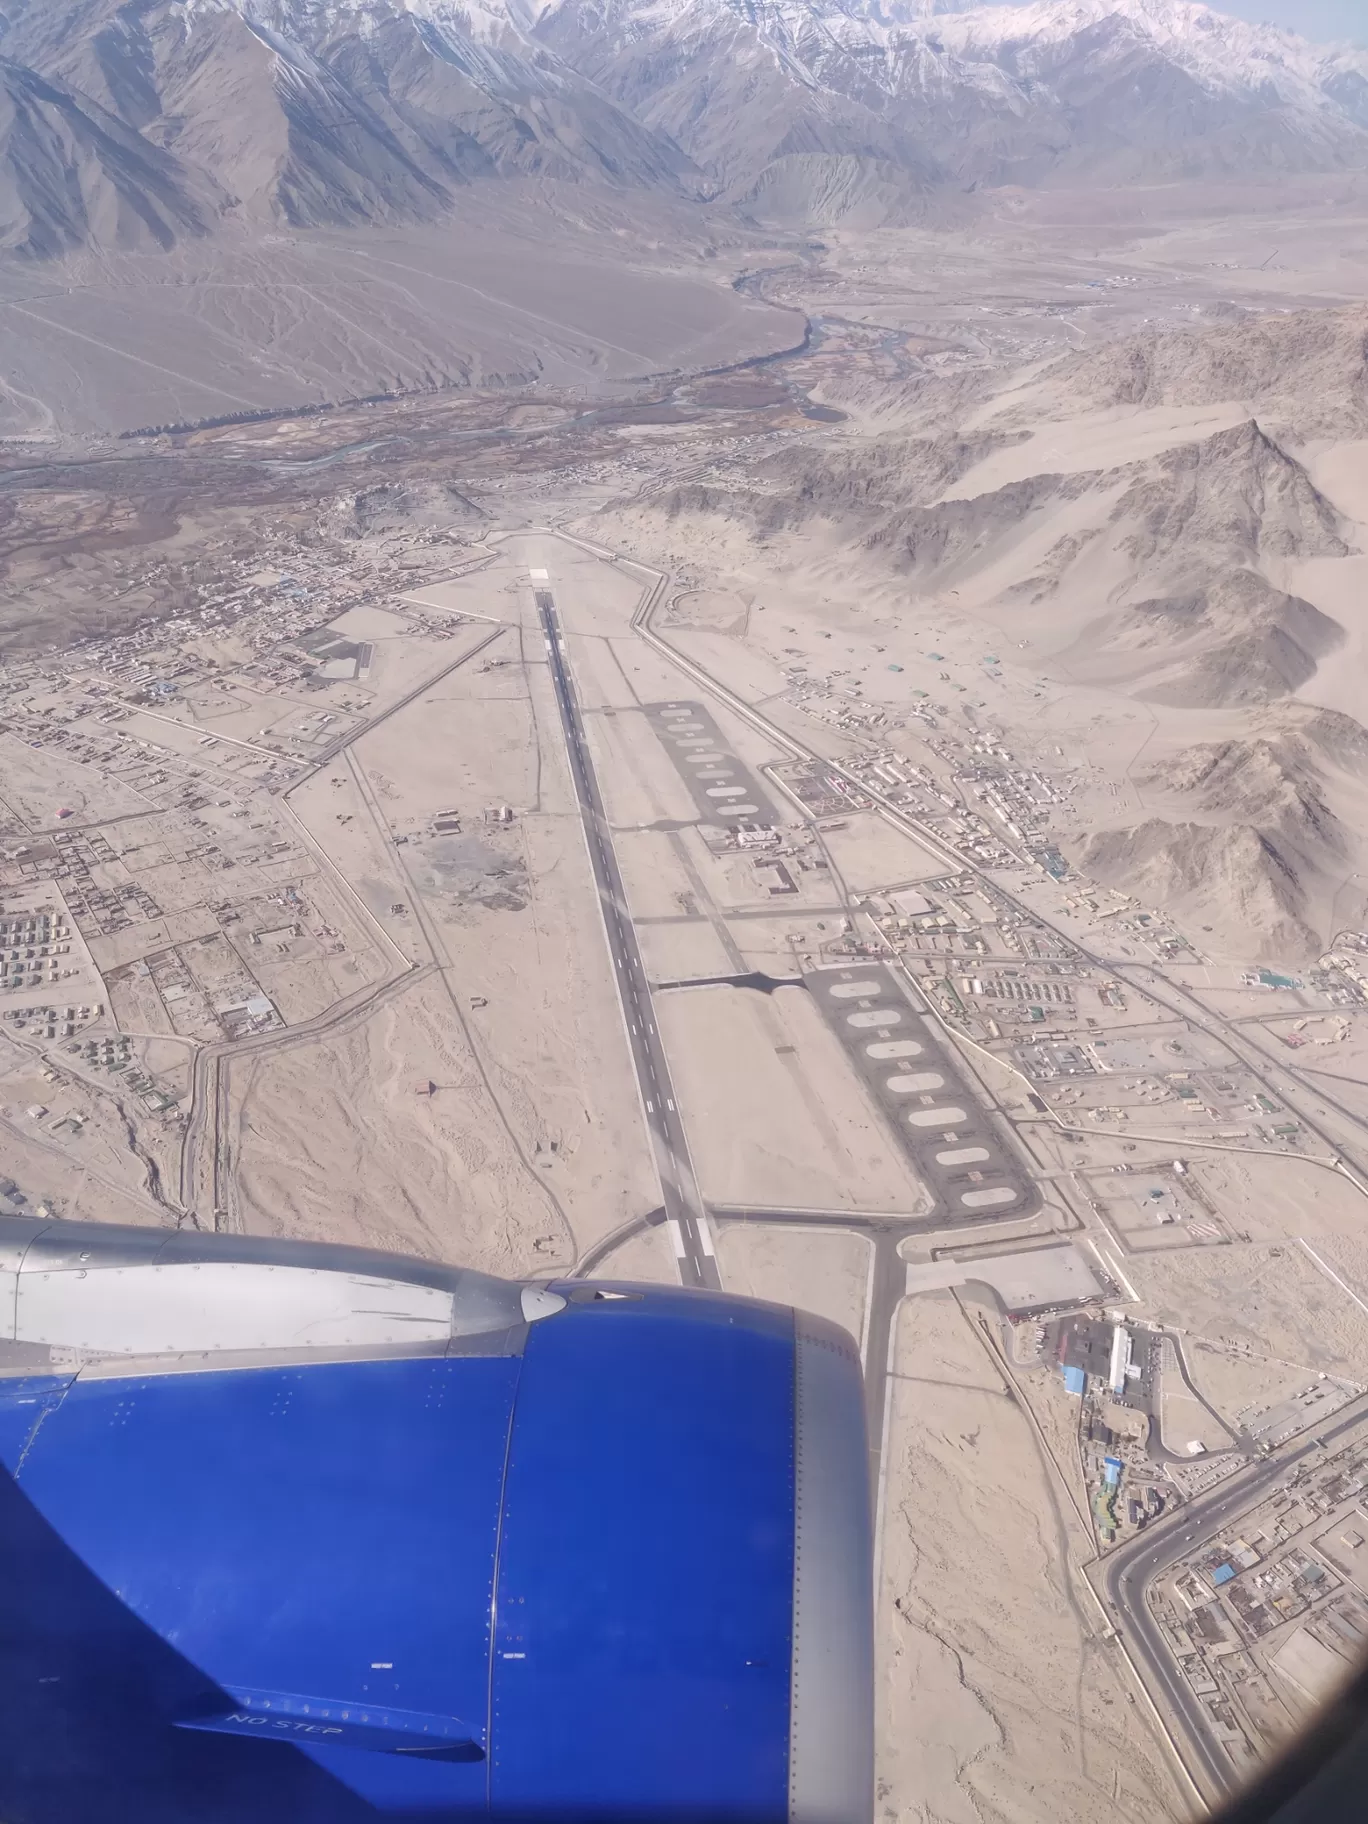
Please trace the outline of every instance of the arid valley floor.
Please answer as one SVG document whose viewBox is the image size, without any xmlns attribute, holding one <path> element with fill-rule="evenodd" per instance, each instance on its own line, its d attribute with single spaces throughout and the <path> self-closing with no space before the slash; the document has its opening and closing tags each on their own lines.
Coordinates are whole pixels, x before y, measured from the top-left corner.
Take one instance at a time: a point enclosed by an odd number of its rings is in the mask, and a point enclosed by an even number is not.
<svg viewBox="0 0 1368 1824">
<path fill-rule="evenodd" d="M 1179 1818 L 1218 1798 L 1290 1733 L 1368 1640 L 1368 732 L 1368 186 L 1349 176 L 1254 192 L 1019 193 L 916 226 L 735 239 L 688 266 L 630 244 L 615 328 L 581 232 L 563 291 L 488 257 L 479 280 L 489 352 L 463 387 L 215 423 L 195 338 L 135 385 L 151 354 L 97 298 L 64 299 L 12 364 L 0 471 L 0 1208 L 358 1241 L 513 1274 L 702 1282 L 827 1313 L 864 1348 L 880 1519 L 880 1817 L 925 1824 Z M 568 743 L 563 662 L 603 811 L 589 816 Z M 365 363 L 310 346 L 290 333 L 355 392 Z M 300 235 L 291 286 L 336 256 Z M 1122 1572 L 1154 1558 L 1137 1619 Z M 77 356 L 50 326 L 90 311 Z M 627 991 L 620 942 L 632 945 L 649 992 Z M 621 882 L 605 892 L 590 845 L 601 837 Z M 98 319 L 101 383 L 81 375 Z"/>
</svg>

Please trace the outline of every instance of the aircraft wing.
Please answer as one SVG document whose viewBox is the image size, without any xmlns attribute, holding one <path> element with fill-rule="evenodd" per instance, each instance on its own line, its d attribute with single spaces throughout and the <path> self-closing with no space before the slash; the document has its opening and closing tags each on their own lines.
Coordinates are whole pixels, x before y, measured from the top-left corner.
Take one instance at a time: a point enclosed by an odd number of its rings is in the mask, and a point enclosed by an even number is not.
<svg viewBox="0 0 1368 1824">
<path fill-rule="evenodd" d="M 865 1824 L 872 1814 L 871 1584 L 868 1465 L 858 1354 L 844 1331 L 792 1310 L 708 1293 L 599 1283 L 515 1284 L 429 1262 L 347 1248 L 7 1218 L 0 1228 L 0 1542 L 0 1815 L 63 1824 L 337 1824 L 382 1817 Z"/>
</svg>

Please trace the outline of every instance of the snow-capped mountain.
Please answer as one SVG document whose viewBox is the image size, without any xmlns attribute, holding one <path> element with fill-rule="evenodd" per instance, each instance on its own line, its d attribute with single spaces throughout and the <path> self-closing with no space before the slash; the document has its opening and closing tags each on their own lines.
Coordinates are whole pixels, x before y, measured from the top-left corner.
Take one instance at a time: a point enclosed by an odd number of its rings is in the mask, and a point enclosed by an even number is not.
<svg viewBox="0 0 1368 1824">
<path fill-rule="evenodd" d="M 1368 54 L 1315 47 L 1284 31 L 1239 23 L 1190 0 L 1032 0 L 1026 5 L 968 9 L 939 0 L 0 0 L 0 244 L 45 253 L 65 245 L 158 243 L 232 219 L 335 225 L 442 215 L 465 185 L 510 176 L 691 193 L 761 214 L 824 220 L 851 210 L 894 214 L 910 195 L 940 186 L 1145 181 L 1368 166 Z"/>
<path fill-rule="evenodd" d="M 1320 50 L 1280 30 L 1251 27 L 1184 0 L 1034 0 L 1034 4 L 934 13 L 925 5 L 860 0 L 548 0 L 534 32 L 650 124 L 660 126 L 730 189 L 774 186 L 777 166 L 831 155 L 887 163 L 956 183 L 1039 183 L 1058 173 L 1106 182 L 1368 163 L 1368 55 Z"/>
</svg>

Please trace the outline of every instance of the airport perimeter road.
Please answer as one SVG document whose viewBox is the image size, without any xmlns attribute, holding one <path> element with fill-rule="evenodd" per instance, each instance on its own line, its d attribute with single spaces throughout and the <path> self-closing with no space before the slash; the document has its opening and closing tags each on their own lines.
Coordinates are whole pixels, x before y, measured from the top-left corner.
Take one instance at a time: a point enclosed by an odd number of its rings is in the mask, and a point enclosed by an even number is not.
<svg viewBox="0 0 1368 1824">
<path fill-rule="evenodd" d="M 1148 1606 L 1148 1590 L 1158 1576 L 1222 1529 L 1226 1522 L 1258 1501 L 1306 1459 L 1321 1455 L 1341 1436 L 1362 1425 L 1368 1416 L 1368 1404 L 1359 1400 L 1335 1423 L 1318 1428 L 1314 1438 L 1275 1455 L 1180 1509 L 1169 1526 L 1146 1532 L 1093 1567 L 1090 1574 L 1113 1613 L 1125 1644 L 1162 1714 L 1179 1724 L 1190 1750 L 1183 1758 L 1205 1798 L 1217 1803 L 1242 1783 L 1210 1724 L 1205 1710 L 1183 1676 L 1167 1639 Z"/>
<path fill-rule="evenodd" d="M 690 1285 L 721 1288 L 712 1241 L 655 1019 L 649 983 L 632 923 L 599 787 L 590 757 L 552 592 L 536 587 L 535 599 L 545 636 L 549 668 L 557 700 L 634 1065 L 660 1174 L 665 1214 L 682 1281 Z"/>
<path fill-rule="evenodd" d="M 813 1227 L 839 1233 L 857 1233 L 869 1240 L 873 1255 L 862 1355 L 872 1484 L 877 1493 L 885 1423 L 891 1343 L 898 1310 L 906 1291 L 907 1266 L 899 1250 L 902 1240 L 934 1226 L 941 1231 L 947 1226 L 944 1219 L 911 1218 L 852 1210 L 798 1210 L 713 1203 L 709 1208 L 719 1220 L 785 1227 Z"/>
<path fill-rule="evenodd" d="M 910 836 L 952 872 L 971 872 L 989 881 L 994 892 L 1061 937 L 1083 959 L 1106 973 L 1118 975 L 1156 1004 L 1221 1038 L 1270 1094 L 1281 1096 L 1306 1129 L 1338 1159 L 1346 1150 L 1342 1142 L 1325 1131 L 1305 1104 L 1312 1095 L 1331 1105 L 1363 1133 L 1368 1133 L 1368 1122 L 1337 1101 L 1319 1084 L 1306 1083 L 1300 1072 L 1250 1045 L 1233 1021 L 1207 1007 L 1186 990 L 1146 966 L 1100 955 L 1036 905 L 1012 893 L 991 871 L 952 848 L 929 824 L 896 804 L 867 779 L 797 739 L 658 633 L 651 622 L 664 599 L 671 579 L 669 573 L 655 571 L 638 560 L 562 533 L 570 542 L 612 561 L 622 561 L 657 580 L 647 589 L 633 619 L 634 630 L 664 657 L 791 757 L 819 761 L 827 772 L 838 775 L 867 799 L 889 824 Z M 1342 1163 L 1339 1169 L 1362 1191 L 1359 1174 Z M 1165 998 L 1165 991 L 1184 997 L 1180 1006 Z M 1056 1114 L 1056 1124 L 1065 1128 L 1069 1124 Z M 1286 1087 L 1290 1080 L 1301 1094 Z M 1284 1081 L 1273 1080 L 1280 1071 Z"/>
</svg>

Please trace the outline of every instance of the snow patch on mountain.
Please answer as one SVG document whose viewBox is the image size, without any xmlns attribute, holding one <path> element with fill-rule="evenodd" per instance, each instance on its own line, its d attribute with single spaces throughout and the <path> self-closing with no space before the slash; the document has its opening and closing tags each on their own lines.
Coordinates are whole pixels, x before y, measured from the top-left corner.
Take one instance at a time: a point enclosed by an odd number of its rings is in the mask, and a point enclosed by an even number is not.
<svg viewBox="0 0 1368 1824">
<path fill-rule="evenodd" d="M 115 245 L 199 231 L 226 212 L 317 225 L 427 218 L 448 209 L 461 186 L 507 175 L 705 195 L 769 221 L 909 220 L 928 191 L 1008 185 L 1166 183 L 1368 168 L 1368 52 L 1312 45 L 1284 30 L 1234 21 L 1195 0 L 1029 0 L 1029 4 L 965 7 L 957 0 L 0 0 L 0 57 L 9 60 L 18 107 L 0 115 L 0 169 L 10 171 L 14 245 L 83 245 L 96 231 L 59 201 L 72 160 L 117 197 Z M 121 150 L 97 122 L 101 110 L 126 129 Z"/>
</svg>

